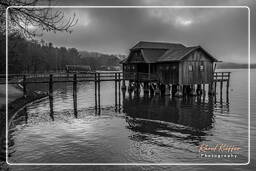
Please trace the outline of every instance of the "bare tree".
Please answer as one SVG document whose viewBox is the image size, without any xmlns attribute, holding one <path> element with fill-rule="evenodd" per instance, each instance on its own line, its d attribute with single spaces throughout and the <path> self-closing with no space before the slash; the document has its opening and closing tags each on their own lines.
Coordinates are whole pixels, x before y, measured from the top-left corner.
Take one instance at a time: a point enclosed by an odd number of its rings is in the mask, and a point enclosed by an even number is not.
<svg viewBox="0 0 256 171">
<path fill-rule="evenodd" d="M 41 35 L 41 33 L 37 30 L 50 31 L 54 31 L 52 32 L 61 31 L 65 31 L 71 33 L 71 28 L 76 24 L 78 19 L 76 17 L 74 13 L 73 16 L 66 18 L 63 11 L 46 7 L 44 8 L 39 8 L 35 6 L 38 5 L 43 5 L 39 3 L 39 0 L 0 0 L 0 30 L 2 34 L 5 34 L 5 24 L 6 18 L 5 14 L 7 7 L 14 6 L 20 6 L 18 7 L 12 7 L 8 9 L 8 28 L 9 32 L 18 32 L 22 33 L 25 37 L 31 37 Z M 47 0 L 42 4 L 50 7 L 51 3 L 51 0 Z M 21 6 L 29 6 L 29 8 L 25 8 Z M 30 28 L 33 27 L 33 29 Z"/>
</svg>

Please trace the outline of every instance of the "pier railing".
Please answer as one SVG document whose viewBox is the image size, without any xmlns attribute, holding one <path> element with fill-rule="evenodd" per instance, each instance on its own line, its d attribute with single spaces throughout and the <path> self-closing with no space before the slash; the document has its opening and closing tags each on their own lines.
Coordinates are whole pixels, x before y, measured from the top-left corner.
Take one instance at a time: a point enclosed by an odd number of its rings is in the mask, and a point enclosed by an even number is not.
<svg viewBox="0 0 256 171">
<path fill-rule="evenodd" d="M 229 81 L 230 77 L 230 73 L 232 72 L 214 72 L 214 81 L 218 82 L 219 81 Z"/>
<path fill-rule="evenodd" d="M 134 80 L 147 81 L 154 81 L 158 80 L 158 78 L 156 74 L 152 74 L 137 72 L 139 73 L 129 72 L 124 72 L 123 75 L 125 80 L 132 80 L 136 81 Z"/>
<path fill-rule="evenodd" d="M 121 73 L 123 72 L 112 71 L 114 72 L 98 72 L 78 73 L 76 74 L 76 78 L 78 82 L 87 81 L 113 81 L 117 80 L 119 81 L 123 79 L 128 80 L 153 81 L 157 81 L 158 79 L 157 75 L 155 74 L 141 73 L 127 72 Z M 8 84 L 16 84 L 21 82 L 32 83 L 48 83 L 51 75 L 53 82 L 72 82 L 74 81 L 73 76 L 75 74 L 63 73 L 44 73 L 42 74 L 8 74 Z M 229 82 L 230 78 L 230 72 L 215 72 L 213 78 L 214 82 Z M 0 74 L 0 84 L 6 84 L 5 79 L 6 75 L 2 74 L 1 76 Z"/>
</svg>

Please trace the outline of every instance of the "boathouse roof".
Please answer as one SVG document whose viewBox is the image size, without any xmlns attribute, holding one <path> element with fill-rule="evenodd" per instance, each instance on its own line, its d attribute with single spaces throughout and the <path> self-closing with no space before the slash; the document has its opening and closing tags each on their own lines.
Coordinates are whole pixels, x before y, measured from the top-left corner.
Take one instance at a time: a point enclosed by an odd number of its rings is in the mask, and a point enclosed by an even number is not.
<svg viewBox="0 0 256 171">
<path fill-rule="evenodd" d="M 177 62 L 185 59 L 186 56 L 197 50 L 200 50 L 207 54 L 207 55 L 213 62 L 217 62 L 218 60 L 211 55 L 205 50 L 200 46 L 197 46 L 187 47 L 181 44 L 177 43 L 154 42 L 149 42 L 141 41 L 134 46 L 130 49 L 131 52 L 129 56 L 120 63 L 129 63 L 129 59 L 133 51 L 138 51 L 138 49 L 141 53 L 145 63 L 150 63 L 171 62 Z"/>
</svg>

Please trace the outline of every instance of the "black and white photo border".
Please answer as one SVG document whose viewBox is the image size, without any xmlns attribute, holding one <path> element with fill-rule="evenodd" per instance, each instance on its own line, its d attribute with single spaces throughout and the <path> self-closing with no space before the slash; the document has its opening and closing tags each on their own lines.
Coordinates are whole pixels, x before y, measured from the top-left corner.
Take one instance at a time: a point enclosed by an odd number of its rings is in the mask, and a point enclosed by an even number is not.
<svg viewBox="0 0 256 171">
<path fill-rule="evenodd" d="M 247 6 L 10 6 L 6 8 L 6 104 L 8 104 L 8 19 L 8 10 L 12 8 L 58 8 L 62 9 L 71 8 L 81 8 L 79 9 L 85 8 L 98 9 L 103 8 L 101 9 L 108 8 L 137 8 L 141 9 L 150 8 L 168 9 L 177 8 L 183 9 L 188 8 L 198 9 L 207 8 L 230 8 L 239 9 L 243 8 L 248 10 L 248 161 L 245 163 L 191 163 L 187 162 L 171 163 L 135 163 L 137 162 L 131 163 L 12 163 L 8 161 L 8 129 L 9 125 L 8 112 L 8 105 L 6 105 L 6 163 L 9 165 L 39 165 L 37 166 L 44 165 L 98 165 L 151 165 L 235 165 L 249 165 L 250 161 L 250 111 L 250 57 L 250 52 L 251 54 L 250 45 L 250 8 Z"/>
</svg>

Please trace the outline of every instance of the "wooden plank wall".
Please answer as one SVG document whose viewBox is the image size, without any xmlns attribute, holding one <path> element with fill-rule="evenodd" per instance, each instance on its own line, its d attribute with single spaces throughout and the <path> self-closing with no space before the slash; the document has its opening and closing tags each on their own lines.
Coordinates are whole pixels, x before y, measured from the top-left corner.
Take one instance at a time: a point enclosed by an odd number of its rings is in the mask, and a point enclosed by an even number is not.
<svg viewBox="0 0 256 171">
<path fill-rule="evenodd" d="M 160 80 L 161 83 L 168 84 L 177 84 L 178 82 L 179 64 L 176 62 L 172 63 L 163 63 L 157 64 L 157 68 L 156 71 L 157 75 Z"/>
<path fill-rule="evenodd" d="M 206 84 L 211 82 L 213 78 L 213 64 L 212 62 L 207 55 L 203 51 L 199 50 L 196 51 L 186 57 L 179 65 L 179 71 L 180 75 L 179 80 L 180 78 L 179 83 L 184 85 L 195 84 Z M 203 71 L 200 71 L 200 65 L 203 65 L 204 67 Z M 192 71 L 189 71 L 189 65 L 193 66 L 192 67 Z"/>
<path fill-rule="evenodd" d="M 140 50 L 135 51 L 131 52 L 129 59 L 128 58 L 129 63 L 137 63 L 144 62 L 144 59 Z"/>
</svg>

